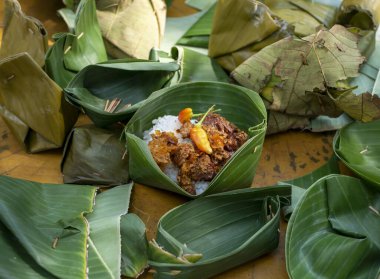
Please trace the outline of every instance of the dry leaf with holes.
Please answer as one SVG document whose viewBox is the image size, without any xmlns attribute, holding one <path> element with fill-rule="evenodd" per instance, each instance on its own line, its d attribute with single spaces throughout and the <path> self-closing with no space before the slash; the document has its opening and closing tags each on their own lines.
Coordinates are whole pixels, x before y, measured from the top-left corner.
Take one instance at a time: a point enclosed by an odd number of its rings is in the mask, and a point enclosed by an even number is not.
<svg viewBox="0 0 380 279">
<path fill-rule="evenodd" d="M 329 30 L 323 30 L 302 39 L 294 38 L 286 38 L 265 48 L 250 58 L 232 72 L 232 77 L 242 85 L 259 92 L 270 104 L 268 109 L 293 115 L 303 115 L 312 117 L 318 115 L 339 116 L 343 110 L 352 117 L 364 121 L 369 121 L 380 117 L 380 103 L 367 92 L 356 97 L 348 83 L 349 79 L 358 76 L 359 66 L 363 63 L 365 58 L 361 55 L 357 45 L 358 37 L 342 26 L 336 25 Z M 363 112 L 363 107 L 368 108 Z"/>
</svg>

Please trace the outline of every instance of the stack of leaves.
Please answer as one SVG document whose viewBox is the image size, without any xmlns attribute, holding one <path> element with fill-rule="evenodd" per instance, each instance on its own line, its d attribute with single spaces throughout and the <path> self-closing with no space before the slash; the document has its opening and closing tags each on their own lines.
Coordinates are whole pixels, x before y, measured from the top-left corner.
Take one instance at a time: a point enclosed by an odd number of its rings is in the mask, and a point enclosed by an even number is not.
<svg viewBox="0 0 380 279">
<path fill-rule="evenodd" d="M 135 277 L 147 266 L 147 257 L 143 254 L 137 254 L 136 248 L 147 247 L 144 227 L 140 220 L 133 214 L 127 214 L 132 185 L 123 185 L 96 195 L 96 187 L 72 185 L 48 185 L 5 177 L 0 177 L 1 202 L 0 215 L 0 244 L 2 248 L 1 257 L 0 273 L 7 278 L 120 278 L 121 275 Z"/>
<path fill-rule="evenodd" d="M 340 115 L 343 111 L 353 118 L 362 121 L 370 121 L 380 117 L 380 99 L 367 92 L 356 96 L 353 92 L 354 88 L 349 85 L 349 79 L 358 76 L 359 65 L 365 60 L 359 51 L 357 44 L 357 36 L 340 25 L 336 25 L 329 30 L 322 30 L 313 35 L 301 39 L 287 38 L 265 48 L 250 58 L 232 72 L 232 77 L 244 86 L 257 91 L 268 103 L 268 109 L 285 114 L 300 116 L 311 118 L 320 115 L 325 115 L 335 117 Z M 289 127 L 280 127 L 276 130 L 285 130 Z"/>
</svg>

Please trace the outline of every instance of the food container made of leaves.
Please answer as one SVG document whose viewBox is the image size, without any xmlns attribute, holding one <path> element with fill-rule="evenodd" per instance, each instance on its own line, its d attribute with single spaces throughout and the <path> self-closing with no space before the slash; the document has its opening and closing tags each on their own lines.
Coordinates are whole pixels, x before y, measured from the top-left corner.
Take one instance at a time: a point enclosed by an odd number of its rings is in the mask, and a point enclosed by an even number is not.
<svg viewBox="0 0 380 279">
<path fill-rule="evenodd" d="M 259 189 L 242 189 L 200 198 L 173 209 L 162 217 L 158 225 L 157 240 L 150 243 L 149 252 L 149 264 L 153 270 L 156 278 L 208 278 L 256 258 L 275 249 L 279 242 L 280 205 L 278 194 L 282 195 L 284 191 L 288 191 L 287 187 L 270 187 Z"/>
<path fill-rule="evenodd" d="M 376 120 L 368 123 L 355 122 L 348 125 L 341 129 L 335 136 L 333 145 L 335 153 L 347 167 L 353 171 L 363 179 L 371 183 L 380 191 L 380 144 L 379 140 L 380 136 L 380 120 Z"/>
<path fill-rule="evenodd" d="M 380 273 L 380 236 L 379 232 L 380 224 L 380 194 L 372 189 L 368 184 L 356 178 L 340 175 L 329 175 L 319 180 L 310 187 L 301 198 L 290 219 L 287 227 L 285 248 L 287 271 L 291 279 L 334 278 L 338 279 L 361 278 L 379 278 Z"/>
<path fill-rule="evenodd" d="M 122 120 L 128 120 L 142 103 L 151 93 L 164 87 L 179 68 L 178 64 L 174 63 L 163 63 L 151 61 L 131 59 L 122 59 L 88 66 L 78 73 L 65 89 L 66 97 L 72 104 L 82 108 L 85 112 L 97 126 L 103 127 Z M 107 110 L 107 105 L 119 98 L 120 100 L 116 108 L 112 111 Z"/>
<path fill-rule="evenodd" d="M 65 146 L 61 164 L 61 168 L 63 175 L 64 183 L 99 185 L 120 185 L 129 182 L 128 165 L 128 159 L 124 158 L 125 148 L 120 140 L 120 135 L 121 131 L 115 130 L 107 130 L 98 128 L 92 125 L 88 125 L 74 128 L 68 136 Z"/>
<path fill-rule="evenodd" d="M 248 89 L 230 84 L 215 82 L 194 82 L 180 84 L 169 88 L 165 88 L 152 94 L 137 111 L 125 128 L 126 134 L 129 158 L 129 170 L 132 179 L 136 182 L 170 191 L 193 198 L 226 191 L 250 187 L 252 183 L 255 172 L 261 153 L 266 130 L 266 112 L 263 102 L 258 94 Z M 220 114 L 239 128 L 247 132 L 249 137 L 246 143 L 240 147 L 213 179 L 206 190 L 200 195 L 192 195 L 184 190 L 161 170 L 154 160 L 146 143 L 142 140 L 144 131 L 148 130 L 153 126 L 152 121 L 163 115 L 178 115 L 179 111 L 186 107 L 190 107 L 195 111 L 205 111 L 212 105 L 221 110 Z"/>
</svg>

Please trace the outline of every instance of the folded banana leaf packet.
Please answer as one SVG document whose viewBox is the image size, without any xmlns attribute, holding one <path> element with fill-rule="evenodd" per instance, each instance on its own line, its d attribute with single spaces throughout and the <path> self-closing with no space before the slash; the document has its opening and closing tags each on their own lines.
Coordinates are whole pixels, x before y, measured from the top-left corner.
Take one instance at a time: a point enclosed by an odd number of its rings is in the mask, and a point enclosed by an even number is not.
<svg viewBox="0 0 380 279">
<path fill-rule="evenodd" d="M 60 147 L 64 144 L 64 139 L 75 123 L 78 116 L 78 110 L 66 102 L 61 88 L 54 82 L 47 75 L 28 53 L 22 53 L 0 60 L 0 78 L 2 81 L 0 84 L 0 113 L 5 122 L 20 143 L 24 145 L 27 151 L 33 153 Z"/>
<path fill-rule="evenodd" d="M 21 53 L 26 52 L 42 67 L 45 63 L 45 54 L 48 47 L 47 36 L 47 32 L 42 23 L 35 18 L 26 15 L 22 12 L 20 4 L 15 0 L 6 0 L 4 3 L 4 26 L 1 46 L 0 51 L 0 58 L 6 58 L 6 57 Z"/>
<path fill-rule="evenodd" d="M 380 195 L 378 191 L 374 191 L 368 184 L 356 178 L 340 175 L 329 175 L 317 181 L 305 192 L 295 209 L 290 219 L 287 227 L 285 248 L 287 270 L 290 278 L 378 278 L 380 274 L 380 237 L 378 231 L 380 224 L 380 215 L 378 210 L 380 206 Z"/>
<path fill-rule="evenodd" d="M 72 19 L 68 24 L 71 33 L 61 33 L 55 35 L 56 42 L 48 51 L 46 58 L 46 71 L 51 78 L 57 82 L 62 88 L 66 87 L 73 77 L 77 73 L 86 66 L 102 62 L 109 60 L 108 59 L 97 18 L 96 11 L 95 1 L 91 0 L 86 0 L 79 3 L 75 14 L 71 12 L 71 16 L 65 17 Z"/>
<path fill-rule="evenodd" d="M 151 241 L 149 245 L 149 264 L 153 270 L 154 278 L 209 278 L 224 271 L 270 252 L 278 246 L 279 236 L 280 206 L 279 195 L 287 195 L 290 187 L 284 186 L 278 186 L 259 189 L 245 189 L 222 193 L 200 198 L 175 208 L 164 215 L 159 222 L 156 240 Z"/>
<path fill-rule="evenodd" d="M 67 100 L 84 111 L 92 120 L 97 126 L 102 127 L 124 120 L 128 120 L 141 105 L 146 98 L 153 92 L 167 85 L 171 78 L 179 68 L 178 63 L 164 63 L 146 60 L 132 59 L 122 59 L 120 60 L 112 60 L 102 63 L 88 66 L 78 73 L 64 90 Z"/>
<path fill-rule="evenodd" d="M 380 159 L 380 145 L 378 139 L 380 132 L 380 119 L 369 123 L 362 123 L 358 122 L 349 124 L 337 132 L 335 136 L 333 145 L 335 153 L 345 165 L 358 175 L 361 178 L 374 186 L 378 190 L 380 190 Z"/>
<path fill-rule="evenodd" d="M 125 184 L 129 182 L 128 165 L 128 161 L 125 155 L 126 151 L 124 146 L 120 139 L 121 129 L 107 130 L 101 129 L 91 125 L 87 125 L 74 128 L 68 136 L 65 145 L 61 165 L 61 169 L 64 183 L 99 185 L 109 186 Z"/>
<path fill-rule="evenodd" d="M 266 110 L 258 94 L 250 90 L 230 84 L 215 82 L 190 82 L 176 85 L 153 93 L 136 112 L 125 128 L 129 161 L 129 170 L 132 180 L 142 184 L 167 190 L 193 198 L 230 190 L 245 188 L 251 186 L 255 171 L 261 152 L 266 129 Z M 181 109 L 186 108 L 191 108 L 196 112 L 204 112 L 213 105 L 220 110 L 220 114 L 247 134 L 246 142 L 230 157 L 225 165 L 218 171 L 216 175 L 209 183 L 208 187 L 200 194 L 190 193 L 179 186 L 175 177 L 175 172 L 168 166 L 166 175 L 161 169 L 154 159 L 147 143 L 150 136 L 156 132 L 150 130 L 160 117 L 166 119 L 170 117 L 176 119 Z M 165 121 L 161 130 L 173 125 L 171 121 Z M 207 156 L 203 159 L 208 160 Z"/>
</svg>

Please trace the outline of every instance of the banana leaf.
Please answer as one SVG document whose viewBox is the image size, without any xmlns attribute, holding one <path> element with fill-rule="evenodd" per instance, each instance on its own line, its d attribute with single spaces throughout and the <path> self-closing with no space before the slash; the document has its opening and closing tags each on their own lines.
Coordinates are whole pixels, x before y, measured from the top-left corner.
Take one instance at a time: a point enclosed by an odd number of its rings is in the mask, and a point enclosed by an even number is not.
<svg viewBox="0 0 380 279">
<path fill-rule="evenodd" d="M 132 184 L 119 186 L 103 192 L 97 195 L 94 207 L 94 211 L 85 216 L 89 223 L 90 233 L 88 237 L 88 278 L 92 278 L 107 279 L 105 278 L 115 279 L 121 277 L 121 216 L 127 215 L 132 187 Z M 129 238 L 132 243 L 133 237 Z"/>
<path fill-rule="evenodd" d="M 75 16 L 75 29 L 73 33 L 61 34 L 58 40 L 49 50 L 46 56 L 46 71 L 49 76 L 59 84 L 62 88 L 66 87 L 68 83 L 74 75 L 88 65 L 99 63 L 107 60 L 107 55 L 99 27 L 96 15 L 95 0 L 82 0 L 79 4 Z"/>
<path fill-rule="evenodd" d="M 75 123 L 78 115 L 78 111 L 67 103 L 64 99 L 61 88 L 54 83 L 45 73 L 40 66 L 32 59 L 28 53 L 22 53 L 7 58 L 0 61 L 0 78 L 2 81 L 0 84 L 0 114 L 9 128 L 20 143 L 24 145 L 27 151 L 32 153 L 60 147 L 63 145 L 65 137 Z"/>
<path fill-rule="evenodd" d="M 322 24 L 326 27 L 332 27 L 335 17 L 336 7 L 321 4 L 317 2 L 306 0 L 290 0 L 288 1 L 263 1 L 271 10 L 273 14 L 284 20 L 289 24 L 293 25 L 295 34 L 302 37 L 310 35 L 316 32 Z"/>
<path fill-rule="evenodd" d="M 67 138 L 63 153 L 61 165 L 61 169 L 63 176 L 64 183 L 100 185 L 120 185 L 129 182 L 128 164 L 128 160 L 122 158 L 125 152 L 125 148 L 119 139 L 121 131 L 115 130 L 106 130 L 97 128 L 92 125 L 77 127 L 73 129 Z"/>
<path fill-rule="evenodd" d="M 170 191 L 193 198 L 220 192 L 249 187 L 251 186 L 255 171 L 262 149 L 266 128 L 266 112 L 265 107 L 257 93 L 241 87 L 224 83 L 212 82 L 195 82 L 181 84 L 158 91 L 151 95 L 137 111 L 127 125 L 125 129 L 129 160 L 129 169 L 131 178 L 136 182 Z M 165 174 L 161 170 L 154 160 L 147 145 L 142 139 L 143 133 L 152 127 L 152 120 L 164 115 L 177 115 L 181 108 L 190 107 L 195 111 L 206 111 L 212 104 L 221 109 L 220 114 L 250 135 L 248 141 L 239 149 L 234 154 L 211 182 L 206 190 L 200 195 L 191 195 Z"/>
<path fill-rule="evenodd" d="M 165 86 L 179 68 L 178 63 L 163 63 L 151 61 L 131 59 L 124 59 L 120 60 L 113 60 L 98 64 L 88 66 L 78 73 L 68 86 L 64 89 L 66 98 L 73 104 L 83 109 L 97 126 L 102 127 L 109 125 L 116 122 L 129 119 L 141 105 L 144 100 L 153 92 Z M 113 112 L 109 112 L 105 110 L 108 99 L 108 103 L 117 98 L 121 99 L 121 102 Z"/>
<path fill-rule="evenodd" d="M 357 44 L 357 37 L 342 26 L 336 25 L 329 30 L 322 30 L 313 35 L 302 39 L 288 38 L 271 45 L 254 55 L 233 71 L 232 77 L 242 85 L 259 92 L 265 99 L 271 103 L 270 109 L 284 113 L 314 117 L 320 115 L 335 117 L 339 116 L 343 111 L 353 118 L 362 121 L 370 121 L 380 117 L 380 98 L 367 92 L 359 95 L 353 94 L 353 87 L 348 84 L 350 78 L 357 77 L 359 68 L 365 58 L 361 56 Z"/>
<path fill-rule="evenodd" d="M 293 27 L 284 21 L 273 15 L 267 6 L 258 1 L 243 0 L 235 1 L 229 0 L 227 1 L 218 1 L 216 8 L 209 45 L 209 56 L 215 58 L 222 67 L 230 72 L 254 54 L 263 48 L 293 34 L 294 32 Z"/>
<path fill-rule="evenodd" d="M 337 21 L 339 23 L 360 28 L 366 30 L 376 29 L 380 22 L 380 2 L 376 0 L 343 0 L 339 10 Z"/>
<path fill-rule="evenodd" d="M 205 55 L 184 47 L 177 46 L 172 48 L 171 53 L 171 57 L 180 65 L 180 69 L 171 80 L 171 84 L 196 81 L 217 81 L 229 83 L 230 79 L 218 63 L 213 59 Z"/>
<path fill-rule="evenodd" d="M 182 38 L 191 27 L 195 25 L 200 18 L 212 7 L 214 1 L 201 1 L 204 5 L 202 10 L 200 12 L 193 14 L 181 17 L 167 17 L 165 26 L 165 30 L 164 35 L 160 48 L 165 51 L 170 52 L 171 48 Z"/>
<path fill-rule="evenodd" d="M 199 10 L 203 10 L 205 9 L 216 2 L 216 0 L 185 0 L 185 4 L 189 6 Z"/>
<path fill-rule="evenodd" d="M 75 14 L 72 9 L 68 8 L 62 8 L 57 11 L 58 15 L 62 17 L 62 18 L 65 22 L 68 28 L 70 33 L 74 33 L 75 31 Z"/>
<path fill-rule="evenodd" d="M 17 0 L 6 0 L 4 9 L 4 25 L 0 54 L 0 58 L 3 58 L 17 54 L 27 52 L 40 66 L 44 66 L 45 54 L 47 50 L 47 32 L 40 21 L 32 17 L 26 15 L 22 12 L 20 4 Z"/>
<path fill-rule="evenodd" d="M 214 5 L 205 12 L 195 24 L 190 27 L 177 43 L 177 44 L 181 45 L 197 47 L 208 48 L 210 34 L 211 34 L 212 25 L 213 17 L 215 13 L 215 5 Z"/>
<path fill-rule="evenodd" d="M 289 187 L 283 186 L 257 189 L 244 189 L 203 197 L 192 201 L 173 209 L 161 217 L 158 225 L 157 240 L 150 243 L 149 252 L 149 263 L 154 272 L 154 278 L 209 278 L 215 275 L 249 261 L 269 252 L 278 246 L 279 238 L 280 204 L 278 195 L 289 195 Z"/>
<path fill-rule="evenodd" d="M 108 0 L 97 0 L 97 14 L 101 31 L 105 41 L 109 55 L 115 58 L 120 58 L 131 57 L 141 59 L 148 59 L 150 50 L 154 47 L 159 48 L 165 28 L 166 8 L 164 0 L 150 0 L 130 1 Z"/>
<path fill-rule="evenodd" d="M 379 232 L 380 222 L 380 194 L 374 191 L 359 179 L 338 175 L 330 175 L 319 180 L 308 189 L 298 204 L 290 219 L 287 227 L 285 249 L 287 270 L 290 277 L 294 279 L 301 278 L 334 278 L 338 279 L 355 278 L 378 278 L 380 274 L 380 236 Z"/>
<path fill-rule="evenodd" d="M 293 115 L 285 114 L 280 112 L 274 111 L 270 111 L 269 109 L 268 114 L 267 135 L 270 135 L 282 132 L 284 132 L 291 129 L 303 129 L 309 125 L 310 121 L 308 117 Z"/>
<path fill-rule="evenodd" d="M 146 235 L 146 230 L 145 225 L 137 215 L 132 213 L 122 216 L 121 221 L 121 250 L 122 248 L 121 257 L 121 271 L 122 275 L 129 277 L 136 278 L 148 267 L 148 243 Z"/>
<path fill-rule="evenodd" d="M 88 224 L 82 214 L 92 211 L 96 188 L 91 187 L 68 185 L 55 185 L 43 184 L 16 179 L 0 175 L 0 204 L 0 235 L 1 251 L 0 256 L 1 262 L 0 273 L 3 278 L 86 278 L 87 256 L 86 241 L 89 229 Z"/>
<path fill-rule="evenodd" d="M 270 11 L 267 6 L 258 1 L 239 0 L 235 1 L 230 0 L 228 1 L 219 1 L 216 6 L 215 14 L 212 29 L 209 46 L 209 53 L 210 57 L 217 57 L 231 53 L 254 43 L 261 41 L 276 31 L 280 29 L 280 25 L 277 22 L 271 15 Z"/>
<path fill-rule="evenodd" d="M 342 161 L 345 165 L 353 171 L 363 179 L 374 185 L 377 190 L 380 190 L 380 145 L 378 139 L 380 135 L 380 120 L 376 120 L 368 123 L 352 123 L 338 131 L 334 139 L 334 143 L 333 145 L 335 153 Z"/>
<path fill-rule="evenodd" d="M 67 33 L 68 34 L 61 34 L 52 47 L 48 51 L 46 55 L 45 66 L 45 71 L 59 86 L 63 88 L 67 86 L 72 79 L 73 79 L 77 72 L 66 68 L 64 60 L 64 47 L 66 44 L 66 40 L 71 41 L 75 40 L 75 36 Z"/>
<path fill-rule="evenodd" d="M 333 155 L 328 162 L 310 173 L 300 177 L 291 180 L 283 181 L 278 182 L 278 185 L 289 185 L 292 189 L 291 200 L 289 205 L 282 207 L 283 215 L 285 220 L 289 220 L 290 217 L 299 201 L 309 187 L 323 177 L 332 174 L 339 174 L 340 172 L 337 157 Z"/>
</svg>

